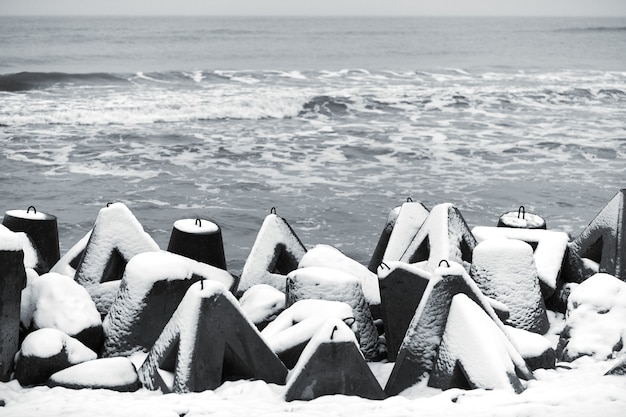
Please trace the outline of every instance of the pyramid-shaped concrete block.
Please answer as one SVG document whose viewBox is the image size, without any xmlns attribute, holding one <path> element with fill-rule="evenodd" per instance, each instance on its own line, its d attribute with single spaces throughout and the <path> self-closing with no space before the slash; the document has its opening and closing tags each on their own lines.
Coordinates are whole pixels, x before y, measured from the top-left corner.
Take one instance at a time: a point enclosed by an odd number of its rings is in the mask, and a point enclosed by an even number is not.
<svg viewBox="0 0 626 417">
<path fill-rule="evenodd" d="M 453 297 L 459 293 L 463 293 L 480 306 L 502 331 L 506 335 L 507 331 L 488 301 L 460 264 L 442 262 L 442 266 L 436 269 L 425 291 L 407 331 L 394 366 L 385 388 L 386 395 L 395 395 L 428 377 L 434 368 L 437 353 L 446 325 Z M 516 369 L 516 374 L 525 379 L 531 379 L 532 375 L 518 351 L 507 337 L 508 342 L 504 342 Z"/>
<path fill-rule="evenodd" d="M 462 264 L 468 272 L 472 261 L 472 252 L 477 243 L 460 212 L 455 206 L 449 203 L 444 203 L 434 207 L 413 239 L 398 261 L 409 263 L 420 263 L 421 267 L 429 271 L 434 271 L 442 260 Z"/>
<path fill-rule="evenodd" d="M 87 288 L 102 316 L 107 314 L 119 287 L 125 266 L 131 258 L 140 253 L 158 251 L 159 247 L 147 233 L 129 209 L 123 203 L 114 203 L 100 210 L 95 222 L 93 229 L 80 261 L 76 269 L 75 280 Z"/>
<path fill-rule="evenodd" d="M 261 332 L 268 345 L 279 357 L 290 370 L 295 366 L 302 352 L 317 330 L 328 320 L 332 318 L 341 320 L 349 324 L 353 331 L 358 332 L 352 308 L 344 302 L 313 299 L 304 299 L 294 303 L 285 310 Z"/>
<path fill-rule="evenodd" d="M 431 274 L 415 266 L 401 262 L 382 263 L 378 271 L 379 282 L 381 297 L 381 307 L 387 353 L 387 359 L 392 362 L 396 360 L 397 354 L 403 339 L 420 301 L 427 287 Z"/>
<path fill-rule="evenodd" d="M 260 379 L 269 383 L 284 384 L 287 374 L 287 370 L 280 360 L 267 345 L 253 324 L 246 318 L 237 301 L 225 286 L 215 281 L 203 280 L 192 285 L 172 317 L 155 343 L 138 372 L 140 381 L 148 389 L 179 393 L 198 392 L 215 389 L 227 380 L 248 379 Z"/>
<path fill-rule="evenodd" d="M 158 252 L 146 252 L 136 255 L 127 264 L 118 293 L 103 323 L 105 333 L 104 356 L 126 356 L 139 351 L 147 352 L 158 337 L 192 284 L 199 280 L 204 279 L 217 281 L 229 288 L 232 284 L 233 277 L 225 270 L 165 251 Z"/>
<path fill-rule="evenodd" d="M 329 319 L 324 324 L 315 334 L 307 345 L 289 379 L 285 396 L 286 401 L 301 400 L 311 400 L 326 395 L 333 395 L 340 394 L 378 400 L 386 398 L 383 391 L 359 350 L 355 336 L 351 329 L 342 321 L 338 319 Z"/>
<path fill-rule="evenodd" d="M 509 316 L 507 323 L 517 328 L 545 335 L 550 326 L 546 312 L 544 300 L 541 293 L 537 271 L 534 261 L 532 246 L 518 239 L 495 238 L 485 240 L 478 244 L 473 253 L 473 262 L 470 273 L 472 278 L 484 294 L 508 306 Z"/>
<path fill-rule="evenodd" d="M 446 325 L 438 351 L 434 367 L 429 379 L 428 385 L 440 389 L 458 388 L 485 389 L 489 390 L 498 389 L 519 393 L 523 391 L 523 386 L 516 374 L 515 367 L 510 355 L 509 341 L 502 331 L 481 307 L 480 307 L 465 294 L 459 293 L 452 298 Z"/>
<path fill-rule="evenodd" d="M 241 275 L 238 290 L 239 296 L 253 285 L 262 284 L 268 284 L 282 291 L 285 291 L 285 279 L 287 274 L 297 268 L 302 256 L 307 252 L 305 247 L 285 219 L 276 215 L 273 210 L 265 219 L 258 233 L 250 253 L 244 265 Z"/>
<path fill-rule="evenodd" d="M 590 223 L 576 239 L 569 244 L 570 254 L 567 280 L 573 282 L 580 282 L 597 272 L 608 273 L 626 282 L 626 220 L 625 215 L 626 189 L 621 189 L 607 204 Z M 586 268 L 584 263 L 590 263 L 595 265 L 591 268 Z"/>
<path fill-rule="evenodd" d="M 375 274 L 382 261 L 385 252 L 392 232 L 400 212 L 402 206 L 397 206 L 390 210 L 388 217 L 368 265 L 368 269 Z"/>
<path fill-rule="evenodd" d="M 541 289 L 544 299 L 551 297 L 559 286 L 562 278 L 561 271 L 567 255 L 569 238 L 568 233 L 556 231 L 539 229 L 527 229 L 504 227 L 497 227 L 477 226 L 472 229 L 473 234 L 479 243 L 488 239 L 501 238 L 516 239 L 528 243 L 533 249 L 533 255 Z"/>
<path fill-rule="evenodd" d="M 378 338 L 378 332 L 373 320 L 372 315 L 362 289 L 361 280 L 353 275 L 333 268 L 319 267 L 310 267 L 294 270 L 287 276 L 286 305 L 290 306 L 299 300 L 314 299 L 345 302 L 352 308 L 357 325 L 361 349 L 367 360 L 374 360 L 380 357 Z"/>
</svg>

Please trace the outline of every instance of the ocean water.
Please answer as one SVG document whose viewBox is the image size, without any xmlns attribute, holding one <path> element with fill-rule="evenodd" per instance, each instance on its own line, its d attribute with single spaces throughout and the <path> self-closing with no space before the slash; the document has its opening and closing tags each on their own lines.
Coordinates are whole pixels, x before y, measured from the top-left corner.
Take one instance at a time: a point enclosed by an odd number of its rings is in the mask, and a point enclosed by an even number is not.
<svg viewBox="0 0 626 417">
<path fill-rule="evenodd" d="M 549 228 L 577 235 L 626 182 L 626 19 L 556 18 L 411 18 L 23 17 L 1 17 L 0 22 L 0 199 L 4 211 L 32 206 L 58 217 L 62 252 L 68 249 L 91 228 L 100 208 L 111 202 L 124 202 L 162 248 L 166 248 L 174 221 L 183 218 L 212 218 L 222 229 L 228 266 L 235 273 L 241 270 L 264 217 L 275 207 L 309 248 L 318 243 L 331 244 L 363 263 L 368 263 L 390 209 L 410 198 L 431 207 L 439 203 L 454 202 L 470 226 L 495 225 L 500 215 L 521 206 L 544 217 Z"/>
</svg>

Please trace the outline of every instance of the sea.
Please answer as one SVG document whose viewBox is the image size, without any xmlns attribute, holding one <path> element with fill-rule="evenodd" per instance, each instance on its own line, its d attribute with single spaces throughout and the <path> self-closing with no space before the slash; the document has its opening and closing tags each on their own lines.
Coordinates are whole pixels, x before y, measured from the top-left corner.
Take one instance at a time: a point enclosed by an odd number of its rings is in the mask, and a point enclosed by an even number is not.
<svg viewBox="0 0 626 417">
<path fill-rule="evenodd" d="M 210 219 L 221 227 L 229 271 L 240 272 L 265 217 L 273 210 L 287 220 L 304 245 L 329 244 L 367 265 L 391 209 L 409 200 L 422 202 L 429 209 L 440 203 L 454 203 L 470 226 L 495 226 L 503 213 L 520 209 L 543 216 L 549 229 L 565 231 L 575 238 L 615 194 L 626 185 L 626 18 L 448 17 L 0 17 L 0 200 L 3 211 L 30 207 L 57 216 L 61 251 L 67 251 L 91 229 L 100 209 L 110 202 L 124 202 L 160 247 L 166 250 L 174 221 L 185 218 Z"/>
</svg>

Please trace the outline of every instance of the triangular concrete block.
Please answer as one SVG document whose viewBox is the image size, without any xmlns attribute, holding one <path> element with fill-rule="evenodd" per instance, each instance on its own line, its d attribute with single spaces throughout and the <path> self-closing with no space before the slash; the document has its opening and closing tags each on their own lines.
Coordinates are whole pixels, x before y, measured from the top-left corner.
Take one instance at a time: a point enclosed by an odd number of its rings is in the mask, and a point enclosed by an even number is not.
<svg viewBox="0 0 626 417">
<path fill-rule="evenodd" d="M 147 252 L 136 255 L 127 264 L 118 293 L 103 323 L 105 333 L 104 356 L 127 356 L 138 351 L 149 351 L 192 284 L 201 279 L 217 281 L 228 288 L 232 285 L 232 276 L 225 270 L 165 251 Z"/>
<path fill-rule="evenodd" d="M 273 212 L 266 216 L 244 265 L 241 275 L 238 290 L 238 296 L 254 285 L 261 284 L 268 284 L 282 291 L 285 291 L 285 279 L 287 274 L 296 269 L 302 257 L 307 252 L 305 247 L 285 219 L 277 215 Z"/>
<path fill-rule="evenodd" d="M 453 297 L 460 293 L 467 295 L 471 300 L 478 304 L 502 331 L 506 336 L 507 331 L 488 301 L 460 264 L 444 262 L 442 266 L 436 269 L 425 291 L 407 331 L 385 389 L 386 395 L 395 395 L 428 377 L 434 368 L 437 353 L 446 325 Z M 516 374 L 525 379 L 532 379 L 532 374 L 519 353 L 507 336 L 505 343 L 507 349 L 516 369 Z"/>
<path fill-rule="evenodd" d="M 93 229 L 80 261 L 76 269 L 75 280 L 80 284 L 86 287 L 102 316 L 106 315 L 118 289 L 127 262 L 136 255 L 143 252 L 158 251 L 159 247 L 149 235 L 145 233 L 141 225 L 129 209 L 123 203 L 114 203 L 100 210 L 95 222 Z"/>
<path fill-rule="evenodd" d="M 626 189 L 621 189 L 598 214 L 576 239 L 569 244 L 570 254 L 570 262 L 568 266 L 568 281 L 575 282 L 580 282 L 597 272 L 608 273 L 626 282 L 626 220 L 625 216 L 626 194 Z M 595 268 L 584 268 L 583 259 L 595 264 Z"/>
<path fill-rule="evenodd" d="M 316 333 L 307 345 L 288 382 L 285 398 L 287 401 L 300 400 L 311 400 L 324 395 L 333 395 L 337 394 L 355 396 L 371 399 L 385 399 L 383 391 L 359 350 L 354 334 L 344 322 L 338 319 L 329 319 Z"/>
<path fill-rule="evenodd" d="M 248 379 L 260 379 L 269 383 L 284 384 L 288 370 L 266 344 L 253 324 L 244 315 L 233 295 L 220 283 L 213 281 L 200 281 L 191 286 L 174 314 L 155 343 L 138 372 L 140 380 L 145 387 L 153 390 L 160 389 L 164 392 L 198 392 L 215 389 L 227 380 Z"/>
<path fill-rule="evenodd" d="M 398 260 L 407 263 L 420 263 L 423 269 L 431 271 L 437 268 L 440 262 L 444 260 L 461 264 L 468 270 L 472 261 L 472 252 L 477 243 L 468 226 L 458 209 L 450 203 L 444 203 L 434 207 L 413 239 L 402 255 Z"/>
<path fill-rule="evenodd" d="M 410 322 L 414 315 L 417 307 L 427 287 L 431 274 L 415 266 L 401 262 L 382 263 L 378 271 L 379 284 L 381 297 L 381 313 L 384 326 L 387 354 L 387 359 L 392 362 L 396 360 L 397 354 Z"/>
<path fill-rule="evenodd" d="M 500 389 L 520 393 L 524 389 L 515 372 L 515 367 L 506 344 L 508 340 L 502 331 L 481 307 L 464 294 L 460 293 L 453 297 L 450 308 L 445 330 L 438 351 L 434 367 L 429 379 L 428 385 L 437 388 L 445 389 L 456 388 L 469 385 L 470 389 Z"/>
<path fill-rule="evenodd" d="M 375 273 L 381 263 L 396 221 L 399 215 L 402 206 L 397 206 L 389 211 L 388 217 L 368 265 L 370 271 Z"/>
</svg>

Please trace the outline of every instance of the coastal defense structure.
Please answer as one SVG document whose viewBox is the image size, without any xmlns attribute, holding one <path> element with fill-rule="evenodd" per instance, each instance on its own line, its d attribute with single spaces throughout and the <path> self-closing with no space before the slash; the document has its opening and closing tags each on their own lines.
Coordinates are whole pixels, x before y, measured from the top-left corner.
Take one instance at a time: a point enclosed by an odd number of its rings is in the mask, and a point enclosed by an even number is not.
<svg viewBox="0 0 626 417">
<path fill-rule="evenodd" d="M 222 235 L 220 227 L 215 223 L 209 220 L 197 218 L 195 219 L 180 219 L 174 223 L 167 249 L 170 252 L 174 253 L 226 270 L 227 268 L 224 252 Z"/>
</svg>

